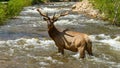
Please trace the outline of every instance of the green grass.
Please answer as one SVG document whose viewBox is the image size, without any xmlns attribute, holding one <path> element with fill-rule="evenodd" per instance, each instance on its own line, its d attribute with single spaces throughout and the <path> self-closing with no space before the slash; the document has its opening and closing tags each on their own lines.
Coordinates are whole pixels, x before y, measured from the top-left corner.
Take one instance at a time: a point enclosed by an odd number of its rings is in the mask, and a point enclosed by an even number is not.
<svg viewBox="0 0 120 68">
<path fill-rule="evenodd" d="M 4 4 L 0 2 L 0 25 L 4 24 L 7 19 L 10 18 L 14 17 L 15 16 L 19 15 L 19 14 L 23 8 L 23 7 L 28 6 L 32 4 L 33 0 L 9 0 L 8 3 L 9 4 Z"/>
<path fill-rule="evenodd" d="M 7 6 L 1 3 L 0 4 L 0 25 L 5 24 L 3 22 L 5 21 L 6 15 L 6 8 Z"/>
<path fill-rule="evenodd" d="M 35 3 L 41 3 L 49 1 L 50 0 L 9 0 L 8 1 L 7 0 L 8 4 L 4 4 L 1 2 L 6 0 L 0 0 L 0 25 L 4 24 L 6 20 L 15 16 L 19 15 L 19 14 L 23 8 L 23 7 L 28 6 Z"/>
<path fill-rule="evenodd" d="M 25 5 L 26 6 L 31 5 L 32 0 L 10 0 L 8 3 L 7 11 L 7 15 L 10 17 L 12 17 L 18 15 Z"/>
<path fill-rule="evenodd" d="M 92 2 L 95 7 L 95 8 L 99 9 L 99 10 L 101 14 L 104 13 L 106 18 L 107 18 L 107 20 L 111 21 L 113 25 L 114 24 L 119 25 L 120 23 L 120 0 L 90 0 L 88 1 Z"/>
</svg>

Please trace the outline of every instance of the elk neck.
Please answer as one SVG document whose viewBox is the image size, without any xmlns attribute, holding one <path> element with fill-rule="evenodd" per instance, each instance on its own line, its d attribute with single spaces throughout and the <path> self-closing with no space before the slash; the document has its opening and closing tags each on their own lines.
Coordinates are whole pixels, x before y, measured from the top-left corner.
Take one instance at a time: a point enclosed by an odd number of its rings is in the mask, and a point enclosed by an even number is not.
<svg viewBox="0 0 120 68">
<path fill-rule="evenodd" d="M 60 31 L 53 25 L 48 31 L 49 36 L 53 39 L 54 39 L 54 37 L 58 36 L 60 33 Z"/>
</svg>

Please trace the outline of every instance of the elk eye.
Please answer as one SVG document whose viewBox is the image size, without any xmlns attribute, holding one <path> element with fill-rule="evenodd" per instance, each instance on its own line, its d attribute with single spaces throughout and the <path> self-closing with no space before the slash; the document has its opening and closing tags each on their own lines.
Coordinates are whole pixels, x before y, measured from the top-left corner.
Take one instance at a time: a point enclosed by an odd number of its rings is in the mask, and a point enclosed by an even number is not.
<svg viewBox="0 0 120 68">
<path fill-rule="evenodd" d="M 56 22 L 58 19 L 55 19 Z"/>
<path fill-rule="evenodd" d="M 46 22 L 48 19 L 44 17 L 45 18 L 43 18 Z"/>
</svg>

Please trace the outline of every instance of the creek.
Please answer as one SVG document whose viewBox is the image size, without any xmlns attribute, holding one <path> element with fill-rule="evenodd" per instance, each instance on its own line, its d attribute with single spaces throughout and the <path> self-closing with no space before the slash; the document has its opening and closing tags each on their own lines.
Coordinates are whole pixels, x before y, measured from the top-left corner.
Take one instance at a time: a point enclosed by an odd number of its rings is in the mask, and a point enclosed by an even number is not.
<svg viewBox="0 0 120 68">
<path fill-rule="evenodd" d="M 56 3 L 44 4 L 37 5 L 26 7 L 24 7 L 19 16 L 18 16 L 14 19 L 10 19 L 6 25 L 0 26 L 0 68 L 120 68 L 120 27 L 119 27 L 108 25 L 108 22 L 105 22 L 100 20 L 92 19 L 88 17 L 87 17 L 83 14 L 79 14 L 74 12 L 70 12 L 69 15 L 59 18 L 59 20 L 55 22 L 55 24 L 57 28 L 62 30 L 67 28 L 71 30 L 89 34 L 91 39 L 93 43 L 93 52 L 94 56 L 92 56 L 92 57 L 86 54 L 86 58 L 84 60 L 78 59 L 79 54 L 66 50 L 65 51 L 65 55 L 63 56 L 58 54 L 57 52 L 57 48 L 54 43 L 53 40 L 50 39 L 47 32 L 47 24 L 39 14 L 36 10 L 37 8 L 41 8 L 43 12 L 47 12 L 51 17 L 54 13 L 60 14 L 59 13 L 66 11 L 71 11 L 71 5 L 75 4 L 75 2 L 54 2 Z"/>
</svg>

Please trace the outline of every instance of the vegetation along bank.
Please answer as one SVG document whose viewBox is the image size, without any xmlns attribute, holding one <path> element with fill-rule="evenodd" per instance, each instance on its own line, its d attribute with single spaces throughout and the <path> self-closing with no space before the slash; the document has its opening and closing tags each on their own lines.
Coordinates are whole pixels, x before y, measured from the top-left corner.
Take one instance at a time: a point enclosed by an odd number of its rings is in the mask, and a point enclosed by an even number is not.
<svg viewBox="0 0 120 68">
<path fill-rule="evenodd" d="M 96 18 L 103 19 L 101 20 L 106 20 L 111 22 L 111 24 L 120 26 L 120 0 L 81 0 L 83 1 L 79 0 L 81 2 L 78 2 L 74 5 L 72 6 L 73 10 L 73 11 L 77 11 L 80 12 L 85 13 L 90 16 Z M 24 8 L 22 7 L 28 6 L 33 4 L 37 4 L 43 2 L 45 3 L 55 1 L 75 1 L 73 0 L 0 0 L 0 25 L 5 23 L 6 20 L 10 18 L 12 18 L 20 13 L 20 11 Z"/>
<path fill-rule="evenodd" d="M 115 25 L 120 26 L 120 0 L 81 0 L 83 1 L 79 2 L 72 6 L 73 10 L 74 11 L 81 12 L 86 14 L 92 17 L 104 20 L 110 21 L 111 23 L 111 24 Z"/>
<path fill-rule="evenodd" d="M 10 18 L 14 18 L 13 17 L 18 15 L 21 11 L 23 8 L 23 7 L 31 5 L 37 3 L 43 2 L 47 2 L 47 0 L 0 0 L 0 25 L 2 25 L 6 23 L 4 22 Z"/>
</svg>

